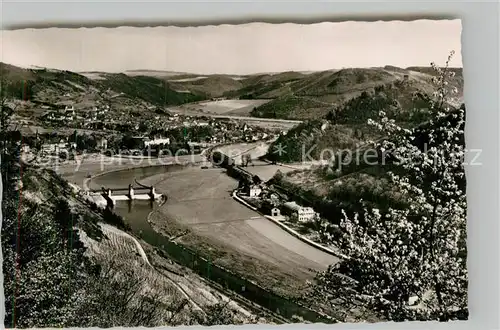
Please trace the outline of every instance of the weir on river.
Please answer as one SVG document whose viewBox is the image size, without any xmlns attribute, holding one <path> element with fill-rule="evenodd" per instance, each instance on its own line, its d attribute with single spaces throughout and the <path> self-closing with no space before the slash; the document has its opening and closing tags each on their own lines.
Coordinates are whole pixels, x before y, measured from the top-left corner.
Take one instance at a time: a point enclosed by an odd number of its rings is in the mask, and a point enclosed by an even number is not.
<svg viewBox="0 0 500 330">
<path fill-rule="evenodd" d="M 156 193 L 155 186 L 146 186 L 140 185 L 135 187 L 131 184 L 129 184 L 128 188 L 112 188 L 101 187 L 101 190 L 88 190 L 89 194 L 99 194 L 103 196 L 107 202 L 109 207 L 114 207 L 116 201 L 125 200 L 149 200 L 154 201 L 161 197 L 161 194 Z"/>
</svg>

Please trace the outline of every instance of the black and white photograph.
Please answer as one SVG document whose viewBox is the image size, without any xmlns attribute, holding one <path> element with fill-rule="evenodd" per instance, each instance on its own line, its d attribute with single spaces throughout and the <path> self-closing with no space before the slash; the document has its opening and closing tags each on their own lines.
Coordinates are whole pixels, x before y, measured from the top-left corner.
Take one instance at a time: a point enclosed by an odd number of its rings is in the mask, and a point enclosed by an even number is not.
<svg viewBox="0 0 500 330">
<path fill-rule="evenodd" d="M 252 23 L 196 26 L 32 28 L 2 30 L 0 67 L 2 208 L 1 238 L 6 328 L 139 327 L 268 324 L 359 323 L 468 320 L 466 167 L 481 166 L 481 149 L 468 149 L 465 142 L 465 111 L 460 19 L 420 20 L 356 21 L 309 23 Z"/>
</svg>

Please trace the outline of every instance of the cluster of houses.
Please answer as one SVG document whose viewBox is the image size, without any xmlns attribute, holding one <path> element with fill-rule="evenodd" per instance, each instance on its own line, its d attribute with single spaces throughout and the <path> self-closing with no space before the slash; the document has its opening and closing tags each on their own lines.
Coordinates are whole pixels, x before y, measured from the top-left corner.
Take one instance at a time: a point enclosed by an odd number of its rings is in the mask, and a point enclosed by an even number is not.
<svg viewBox="0 0 500 330">
<path fill-rule="evenodd" d="M 314 210 L 313 208 L 309 207 L 305 207 L 301 206 L 294 202 L 288 202 L 283 204 L 283 210 L 285 214 L 293 215 L 296 216 L 298 221 L 301 222 L 308 222 L 314 220 L 318 215 Z"/>
<path fill-rule="evenodd" d="M 49 142 L 45 142 L 39 145 L 38 153 L 39 151 L 41 156 L 54 156 L 59 157 L 63 153 L 68 153 L 71 157 L 71 151 L 77 150 L 77 143 L 70 139 L 70 135 L 65 137 L 61 138 L 57 141 L 52 140 Z M 108 140 L 104 137 L 102 137 L 97 140 L 97 144 L 96 148 L 103 151 L 107 149 L 108 145 Z M 28 144 L 24 143 L 22 146 L 22 153 L 28 153 L 33 152 Z M 38 137 L 38 131 L 37 131 L 35 139 L 40 140 Z"/>
<path fill-rule="evenodd" d="M 212 144 L 217 143 L 224 143 L 238 141 L 251 142 L 265 139 L 269 137 L 269 134 L 262 130 L 253 128 L 245 123 L 240 123 L 235 121 L 221 120 L 223 119 L 214 120 L 184 116 L 180 116 L 179 114 L 175 114 L 162 121 L 160 118 L 148 122 L 147 125 L 151 130 L 160 129 L 166 130 L 187 127 L 197 127 L 210 126 L 213 130 L 213 134 L 203 141 L 195 141 L 198 142 L 204 142 Z"/>
<path fill-rule="evenodd" d="M 69 153 L 69 151 L 76 148 L 76 144 L 72 142 L 68 142 L 66 139 L 62 139 L 58 142 L 50 143 L 45 143 L 40 146 L 40 156 L 59 156 L 63 152 Z M 21 148 L 23 153 L 29 153 L 32 151 L 28 144 L 23 144 Z"/>
<path fill-rule="evenodd" d="M 41 147 L 41 151 L 42 155 L 59 155 L 59 153 L 68 151 L 72 148 L 76 148 L 76 144 L 74 143 L 70 143 L 67 141 L 63 139 L 62 139 L 57 143 L 47 143 L 42 145 Z"/>
<path fill-rule="evenodd" d="M 66 125 L 69 123 L 72 123 L 77 126 L 82 128 L 91 126 L 90 124 L 105 120 L 106 115 L 109 111 L 109 106 L 107 105 L 103 106 L 102 108 L 94 107 L 91 109 L 83 109 L 80 111 L 75 110 L 74 105 L 66 105 L 64 109 L 56 110 L 49 110 L 42 116 L 42 120 L 53 124 L 62 123 Z"/>
<path fill-rule="evenodd" d="M 273 217 L 279 217 L 286 216 L 290 217 L 295 218 L 300 222 L 309 222 L 319 217 L 319 215 L 313 208 L 309 207 L 305 207 L 300 205 L 295 202 L 286 202 L 279 205 L 268 203 L 270 202 L 266 200 L 268 206 L 267 209 L 264 205 L 263 209 Z M 254 198 L 261 198 L 266 188 L 264 184 L 250 184 L 243 187 L 242 191 L 247 197 Z M 272 196 L 272 199 L 279 200 L 278 196 Z"/>
<path fill-rule="evenodd" d="M 155 139 L 143 138 L 143 145 L 144 147 L 162 145 L 170 145 L 170 138 L 157 137 L 153 138 Z"/>
<path fill-rule="evenodd" d="M 204 117 L 194 117 L 177 114 L 172 114 L 165 116 L 156 115 L 153 111 L 144 111 L 140 121 L 130 116 L 125 116 L 119 111 L 110 111 L 109 105 L 100 105 L 89 108 L 80 108 L 76 109 L 74 105 L 70 104 L 63 109 L 57 110 L 47 110 L 42 117 L 42 121 L 54 127 L 62 126 L 71 127 L 77 129 L 88 129 L 95 130 L 127 132 L 133 130 L 140 132 L 142 134 L 157 130 L 166 130 L 187 127 L 196 127 L 209 126 L 213 128 L 214 133 L 204 141 L 196 141 L 196 142 L 219 143 L 235 142 L 237 141 L 252 142 L 268 138 L 268 134 L 261 128 L 252 127 L 245 123 L 227 119 L 215 119 Z M 150 143 L 146 141 L 146 146 Z"/>
<path fill-rule="evenodd" d="M 155 123 L 159 126 L 155 128 L 162 128 L 166 125 L 167 125 L 171 128 L 183 127 L 200 126 L 208 126 L 209 124 L 208 122 L 201 120 L 196 120 L 196 119 L 189 116 L 183 116 L 176 113 L 169 117 L 164 121 L 157 122 Z M 158 120 L 161 118 L 157 116 L 153 119 Z"/>
<path fill-rule="evenodd" d="M 159 149 L 172 147 L 172 140 L 168 137 L 156 136 L 152 138 L 146 136 L 133 136 L 132 138 L 134 141 L 135 149 L 128 151 L 134 154 L 141 154 L 146 150 L 150 150 L 154 153 L 155 152 L 159 152 Z M 212 144 L 201 142 L 194 142 L 188 141 L 185 148 L 189 147 L 191 151 L 192 150 L 201 150 L 210 146 Z M 101 150 L 105 150 L 105 148 L 101 148 Z M 124 155 L 128 152 L 124 151 Z"/>
<path fill-rule="evenodd" d="M 223 121 L 215 121 L 210 124 L 215 128 L 215 133 L 213 137 L 214 142 L 219 142 L 223 143 L 236 141 L 253 142 L 261 140 L 264 140 L 269 137 L 269 133 L 268 133 L 261 129 L 254 128 L 243 122 Z"/>
<path fill-rule="evenodd" d="M 70 139 L 62 139 L 56 143 L 45 143 L 41 145 L 40 150 L 42 155 L 46 155 L 57 156 L 62 152 L 69 152 L 77 148 L 77 144 L 68 140 Z M 103 151 L 107 150 L 108 142 L 106 138 L 100 138 L 97 142 L 97 149 Z"/>
</svg>

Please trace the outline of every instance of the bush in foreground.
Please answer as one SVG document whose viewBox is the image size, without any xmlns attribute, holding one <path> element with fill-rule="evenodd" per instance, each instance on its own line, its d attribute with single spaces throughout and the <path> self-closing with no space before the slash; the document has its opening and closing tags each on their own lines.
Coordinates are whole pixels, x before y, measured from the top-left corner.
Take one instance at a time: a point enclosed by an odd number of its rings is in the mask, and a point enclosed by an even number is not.
<svg viewBox="0 0 500 330">
<path fill-rule="evenodd" d="M 380 147 L 391 152 L 399 161 L 398 166 L 404 170 L 405 176 L 390 173 L 390 179 L 405 194 L 410 206 L 405 209 L 390 209 L 384 213 L 375 208 L 365 208 L 362 221 L 358 215 L 351 217 L 345 215 L 339 227 L 343 233 L 341 240 L 347 259 L 319 274 L 315 292 L 329 302 L 336 302 L 347 297 L 352 305 L 361 304 L 377 311 L 387 319 L 399 321 L 412 320 L 446 320 L 467 318 L 466 221 L 465 175 L 462 161 L 464 156 L 464 132 L 465 112 L 463 108 L 450 112 L 446 106 L 448 70 L 434 67 L 438 74 L 436 96 L 432 106 L 436 118 L 431 121 L 427 136 L 421 141 L 426 148 L 415 144 L 415 131 L 402 128 L 382 114 L 381 122 L 370 122 L 388 134 L 391 139 L 380 142 Z M 411 297 L 418 297 L 417 303 L 410 307 L 408 302 Z"/>
</svg>

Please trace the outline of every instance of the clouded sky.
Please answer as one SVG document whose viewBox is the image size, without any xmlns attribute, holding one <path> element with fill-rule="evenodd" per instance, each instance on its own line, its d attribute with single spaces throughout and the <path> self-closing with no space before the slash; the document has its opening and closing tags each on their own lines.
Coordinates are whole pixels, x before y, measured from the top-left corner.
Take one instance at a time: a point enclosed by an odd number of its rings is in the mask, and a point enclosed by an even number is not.
<svg viewBox="0 0 500 330">
<path fill-rule="evenodd" d="M 2 62 L 25 67 L 32 65 L 76 71 L 96 71 L 119 72 L 136 69 L 165 70 L 205 74 L 214 73 L 246 74 L 259 72 L 298 71 L 337 69 L 344 67 L 368 67 L 390 65 L 402 67 L 423 65 L 428 66 L 432 60 L 442 65 L 452 49 L 456 51 L 451 66 L 462 66 L 461 49 L 461 20 L 425 20 L 414 21 L 321 23 L 308 25 L 255 23 L 240 25 L 229 25 L 194 27 L 168 27 L 138 28 L 132 27 L 63 29 L 57 28 L 2 31 L 0 42 Z"/>
</svg>

